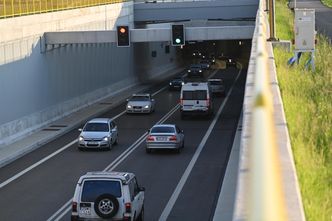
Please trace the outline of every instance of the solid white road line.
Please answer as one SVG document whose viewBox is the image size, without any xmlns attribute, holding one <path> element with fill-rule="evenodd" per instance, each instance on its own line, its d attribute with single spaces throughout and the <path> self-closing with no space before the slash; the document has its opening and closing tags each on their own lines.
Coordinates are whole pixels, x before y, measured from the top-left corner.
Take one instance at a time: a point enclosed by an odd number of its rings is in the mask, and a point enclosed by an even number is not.
<svg viewBox="0 0 332 221">
<path fill-rule="evenodd" d="M 44 158 L 32 165 L 20 172 L 3 182 L 1 183 L 0 184 L 0 189 L 17 179 L 33 169 L 41 164 L 55 156 L 71 146 L 77 142 L 77 139 L 75 139 L 61 148 Z M 160 89 L 152 94 L 153 96 L 159 93 L 167 88 L 167 86 L 164 86 L 164 87 Z M 112 118 L 112 120 L 116 119 L 126 113 L 126 111 L 124 111 L 120 113 Z"/>
<path fill-rule="evenodd" d="M 184 173 L 181 178 L 172 195 L 162 213 L 160 217 L 159 216 L 159 221 L 166 221 L 178 197 L 182 190 L 184 185 L 188 178 L 200 154 L 205 145 L 207 140 L 211 133 L 228 99 L 239 77 L 242 70 L 241 68 L 232 86 L 223 102 L 214 118 L 207 131 L 199 145 L 192 158 Z"/>
<path fill-rule="evenodd" d="M 142 144 L 146 137 L 148 133 L 146 131 L 142 136 L 133 143 L 130 147 L 114 160 L 111 164 L 106 167 L 103 171 L 110 171 L 114 169 L 121 163 L 135 150 Z M 57 221 L 64 217 L 70 210 L 71 209 L 70 205 L 73 199 L 72 197 L 71 199 L 66 202 L 63 206 L 50 217 L 47 221 L 51 221 L 52 220 Z M 180 105 L 178 103 L 177 105 L 173 107 L 170 111 L 159 120 L 156 124 L 160 124 L 164 122 L 179 109 Z"/>
</svg>

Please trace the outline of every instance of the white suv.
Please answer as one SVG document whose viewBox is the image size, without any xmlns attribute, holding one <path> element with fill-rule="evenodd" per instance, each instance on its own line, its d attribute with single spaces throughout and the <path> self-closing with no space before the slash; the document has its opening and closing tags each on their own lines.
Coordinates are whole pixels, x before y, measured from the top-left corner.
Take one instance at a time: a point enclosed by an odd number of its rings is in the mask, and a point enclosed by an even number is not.
<svg viewBox="0 0 332 221">
<path fill-rule="evenodd" d="M 181 114 L 181 118 L 183 118 L 187 115 L 201 114 L 209 116 L 212 116 L 213 112 L 212 98 L 210 88 L 208 83 L 204 82 L 191 82 L 183 85 L 181 89 L 180 101 L 181 109 L 180 108 Z"/>
<path fill-rule="evenodd" d="M 139 186 L 135 176 L 133 173 L 121 172 L 88 172 L 88 173 L 80 177 L 76 187 L 73 199 L 71 221 L 86 220 L 97 220 L 106 219 L 111 220 L 132 221 L 136 220 L 140 221 L 144 221 L 144 188 Z"/>
</svg>

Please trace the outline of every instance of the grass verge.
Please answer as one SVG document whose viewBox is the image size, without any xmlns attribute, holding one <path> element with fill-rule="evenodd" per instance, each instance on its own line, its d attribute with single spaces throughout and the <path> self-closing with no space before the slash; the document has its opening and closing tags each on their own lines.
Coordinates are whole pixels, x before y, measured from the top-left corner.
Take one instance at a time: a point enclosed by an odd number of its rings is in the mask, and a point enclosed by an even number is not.
<svg viewBox="0 0 332 221">
<path fill-rule="evenodd" d="M 281 48 L 275 48 L 274 51 L 278 77 L 280 87 L 286 115 L 295 161 L 306 217 L 308 221 L 332 221 L 332 47 L 324 36 L 318 36 L 318 43 L 316 46 L 316 71 L 305 70 L 305 62 L 309 57 L 308 55 L 302 56 L 300 64 L 293 67 L 287 66 L 287 60 L 294 55 L 285 51 Z M 276 0 L 276 18 L 277 36 L 281 39 L 287 39 L 289 40 L 293 38 L 293 22 L 294 18 L 292 13 L 287 7 L 287 0 Z"/>
<path fill-rule="evenodd" d="M 332 0 L 321 0 L 321 2 L 325 5 L 329 7 L 332 7 Z"/>
</svg>

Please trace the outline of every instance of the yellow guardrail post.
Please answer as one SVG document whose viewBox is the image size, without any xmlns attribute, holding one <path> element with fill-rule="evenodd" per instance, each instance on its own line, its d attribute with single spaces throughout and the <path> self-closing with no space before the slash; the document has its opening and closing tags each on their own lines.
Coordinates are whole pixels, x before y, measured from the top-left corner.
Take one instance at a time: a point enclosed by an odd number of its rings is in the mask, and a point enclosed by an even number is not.
<svg viewBox="0 0 332 221">
<path fill-rule="evenodd" d="M 275 127 L 273 119 L 273 106 L 272 97 L 269 86 L 269 75 L 267 49 L 267 39 L 266 34 L 267 32 L 266 21 L 263 10 L 263 0 L 261 0 L 256 20 L 256 29 L 257 33 L 256 50 L 255 75 L 254 84 L 254 99 L 252 109 L 252 118 L 251 131 L 252 135 L 250 139 L 250 175 L 249 186 L 250 190 L 249 197 L 250 197 L 248 206 L 249 210 L 249 221 L 282 221 L 287 220 L 286 210 L 282 184 L 281 180 L 280 163 L 279 154 L 277 148 L 275 133 Z"/>
</svg>

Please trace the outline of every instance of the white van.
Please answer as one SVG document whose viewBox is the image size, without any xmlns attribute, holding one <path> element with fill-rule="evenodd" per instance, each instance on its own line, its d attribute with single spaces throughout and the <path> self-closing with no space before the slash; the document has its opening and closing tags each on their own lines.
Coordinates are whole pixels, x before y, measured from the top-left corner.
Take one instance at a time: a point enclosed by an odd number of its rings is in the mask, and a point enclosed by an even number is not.
<svg viewBox="0 0 332 221">
<path fill-rule="evenodd" d="M 205 82 L 190 82 L 185 84 L 184 84 L 181 89 L 180 101 L 181 109 L 180 108 L 181 114 L 181 118 L 183 118 L 188 115 L 192 115 L 201 114 L 211 116 L 213 113 L 213 108 L 211 92 L 209 86 L 209 84 Z"/>
</svg>

